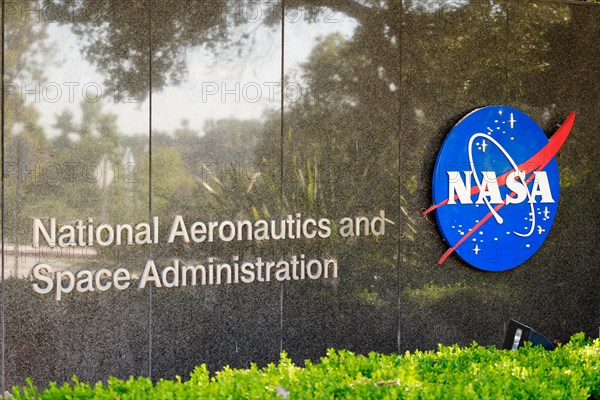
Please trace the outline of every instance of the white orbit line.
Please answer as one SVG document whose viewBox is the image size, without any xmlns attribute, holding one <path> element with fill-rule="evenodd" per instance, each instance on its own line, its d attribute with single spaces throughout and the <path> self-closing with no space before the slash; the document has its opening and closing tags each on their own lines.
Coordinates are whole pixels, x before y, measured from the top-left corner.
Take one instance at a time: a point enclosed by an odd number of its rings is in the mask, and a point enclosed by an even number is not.
<svg viewBox="0 0 600 400">
<path fill-rule="evenodd" d="M 470 167 L 476 183 L 481 193 L 482 190 L 482 186 L 476 171 L 473 159 L 473 141 L 479 137 L 483 137 L 489 140 L 501 151 L 518 175 L 524 185 L 527 192 L 527 197 L 529 201 L 532 216 L 530 229 L 528 233 L 523 234 L 513 231 L 513 233 L 521 237 L 528 237 L 533 234 L 535 227 L 535 212 L 530 190 L 525 182 L 524 175 L 518 168 L 518 167 L 513 159 L 500 143 L 493 138 L 486 134 L 480 133 L 476 133 L 470 137 L 468 145 L 468 152 Z M 498 224 L 503 224 L 503 219 L 491 205 L 487 197 L 483 197 L 488 208 L 495 218 Z"/>
</svg>

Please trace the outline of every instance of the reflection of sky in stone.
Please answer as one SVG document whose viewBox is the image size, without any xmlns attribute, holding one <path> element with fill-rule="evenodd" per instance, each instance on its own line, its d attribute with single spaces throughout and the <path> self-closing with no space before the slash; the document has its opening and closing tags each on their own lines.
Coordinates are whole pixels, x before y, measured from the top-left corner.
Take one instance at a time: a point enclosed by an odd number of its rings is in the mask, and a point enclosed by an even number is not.
<svg viewBox="0 0 600 400">
<path fill-rule="evenodd" d="M 441 10 L 450 10 L 458 8 L 468 3 L 468 0 L 415 0 L 411 1 L 408 1 L 404 4 L 405 12 L 417 11 L 431 12 L 435 12 Z"/>
<path fill-rule="evenodd" d="M 182 120 L 189 120 L 190 128 L 201 131 L 206 121 L 234 117 L 240 119 L 261 118 L 266 110 L 279 108 L 279 87 L 275 92 L 275 100 L 269 95 L 271 82 L 279 83 L 280 77 L 280 41 L 281 29 L 261 26 L 257 29 L 253 28 L 254 44 L 242 48 L 242 55 L 238 57 L 236 48 L 221 58 L 201 48 L 191 49 L 185 54 L 189 72 L 186 79 L 181 85 L 168 87 L 154 94 L 153 107 L 153 126 L 154 130 L 171 132 L 179 127 Z M 69 27 L 52 24 L 48 26 L 49 41 L 54 44 L 52 61 L 45 70 L 45 83 L 55 82 L 61 87 L 63 92 L 58 101 L 50 101 L 55 95 L 51 90 L 41 97 L 38 108 L 46 134 L 54 135 L 58 132 L 52 126 L 55 122 L 55 115 L 67 108 L 73 112 L 77 122 L 81 116 L 79 104 L 83 99 L 82 91 L 83 85 L 90 84 L 105 88 L 104 77 L 82 56 L 78 37 L 71 32 Z M 351 37 L 356 26 L 355 21 L 340 14 L 335 16 L 339 22 L 310 24 L 303 21 L 286 23 L 285 44 L 285 62 L 286 74 L 290 74 L 305 61 L 318 38 L 338 31 L 346 37 Z M 117 102 L 110 96 L 104 94 L 101 101 L 104 105 L 104 110 L 116 114 L 118 118 L 118 125 L 122 133 L 129 135 L 147 132 L 148 120 L 148 100 L 140 104 Z M 220 87 L 234 88 L 236 82 L 240 82 L 242 87 L 246 84 L 259 85 L 262 95 L 258 101 L 254 101 L 256 90 L 249 87 L 247 94 L 250 101 L 235 101 L 233 94 L 226 97 L 227 103 L 223 103 L 220 95 L 211 95 L 202 100 L 201 92 L 214 82 Z M 77 82 L 80 86 L 75 86 L 74 97 L 69 99 L 69 89 L 64 82 Z M 26 95 L 28 102 L 34 101 L 34 95 Z"/>
</svg>

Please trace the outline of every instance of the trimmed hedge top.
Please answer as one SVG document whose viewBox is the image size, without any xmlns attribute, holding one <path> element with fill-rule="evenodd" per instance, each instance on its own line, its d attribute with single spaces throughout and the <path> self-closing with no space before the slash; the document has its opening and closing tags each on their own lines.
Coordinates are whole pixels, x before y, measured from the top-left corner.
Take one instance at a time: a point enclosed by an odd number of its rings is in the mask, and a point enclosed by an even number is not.
<svg viewBox="0 0 600 400">
<path fill-rule="evenodd" d="M 590 340 L 580 333 L 573 336 L 568 344 L 559 346 L 555 351 L 547 351 L 540 347 L 525 347 L 513 352 L 473 344 L 466 348 L 440 345 L 437 351 L 418 351 L 401 355 L 385 355 L 371 352 L 368 356 L 360 356 L 347 351 L 330 350 L 318 365 L 307 361 L 304 368 L 295 366 L 284 352 L 278 365 L 271 364 L 261 369 L 254 365 L 249 369 L 232 369 L 225 367 L 212 378 L 204 365 L 196 368 L 188 380 L 161 380 L 154 384 L 150 379 L 143 377 L 124 381 L 111 377 L 107 383 L 91 384 L 80 382 L 74 376 L 73 383 L 58 387 L 55 383 L 41 392 L 30 383 L 26 386 L 12 388 L 16 399 L 239 399 L 256 398 L 323 399 L 342 398 L 365 399 L 369 398 L 386 399 L 466 399 L 481 398 L 504 399 L 600 399 L 600 339 Z"/>
</svg>

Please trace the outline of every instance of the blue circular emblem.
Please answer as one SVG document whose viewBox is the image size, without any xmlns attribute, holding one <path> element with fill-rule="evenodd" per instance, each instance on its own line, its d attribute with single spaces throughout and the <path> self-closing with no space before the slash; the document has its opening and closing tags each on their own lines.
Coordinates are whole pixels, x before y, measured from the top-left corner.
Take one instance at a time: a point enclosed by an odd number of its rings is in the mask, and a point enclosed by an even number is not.
<svg viewBox="0 0 600 400">
<path fill-rule="evenodd" d="M 479 269 L 487 271 L 504 271 L 514 268 L 529 259 L 540 247 L 548 235 L 557 211 L 559 196 L 559 176 L 555 153 L 541 128 L 526 114 L 516 109 L 504 106 L 490 106 L 473 111 L 465 117 L 450 131 L 438 155 L 434 170 L 433 183 L 433 201 L 437 222 L 442 234 L 450 249 L 446 256 L 454 252 L 466 262 Z"/>
</svg>

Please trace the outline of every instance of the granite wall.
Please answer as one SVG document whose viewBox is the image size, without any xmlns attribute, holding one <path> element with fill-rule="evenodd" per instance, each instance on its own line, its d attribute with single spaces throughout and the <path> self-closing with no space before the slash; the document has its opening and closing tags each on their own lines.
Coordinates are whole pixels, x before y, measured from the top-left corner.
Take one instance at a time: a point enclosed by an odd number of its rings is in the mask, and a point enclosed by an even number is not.
<svg viewBox="0 0 600 400">
<path fill-rule="evenodd" d="M 211 370 L 275 362 L 283 349 L 297 362 L 321 357 L 330 346 L 363 353 L 430 349 L 441 343 L 501 345 L 509 318 L 530 324 L 552 340 L 563 342 L 579 330 L 596 337 L 600 326 L 598 264 L 600 165 L 597 159 L 600 119 L 600 6 L 573 1 L 353 1 L 139 0 L 126 2 L 106 0 L 4 1 L 4 68 L 2 224 L 2 388 L 32 379 L 37 385 L 67 381 L 75 374 L 82 380 L 104 380 L 109 376 L 185 377 L 195 366 L 205 362 Z M 479 271 L 452 255 L 440 266 L 436 262 L 447 248 L 433 218 L 421 214 L 431 203 L 432 170 L 440 146 L 454 124 L 473 109 L 499 103 L 523 110 L 550 136 L 572 111 L 578 114 L 572 134 L 557 156 L 561 180 L 561 196 L 555 224 L 542 248 L 523 265 L 501 274 Z M 172 287 L 154 282 L 138 288 L 152 259 L 160 270 L 177 262 L 184 265 L 293 260 L 335 260 L 338 269 L 325 277 L 314 269 L 297 278 L 243 281 L 199 284 Z M 65 226 L 146 223 L 153 229 L 153 217 L 160 219 L 147 244 L 90 245 L 85 234 L 71 247 L 55 248 L 33 242 L 34 224 Z M 219 240 L 217 226 L 214 240 L 167 240 L 179 215 L 189 230 L 194 222 L 290 221 L 285 239 Z M 132 278 L 128 288 L 120 290 L 108 276 L 121 268 Z M 296 232 L 310 219 L 327 226 L 313 236 Z M 348 221 L 361 224 L 351 237 L 339 232 Z M 63 278 L 52 290 L 39 274 L 56 279 L 57 270 Z M 53 268 L 39 272 L 32 269 L 41 263 Z M 95 242 L 108 239 L 106 229 Z M 57 301 L 57 285 L 64 291 Z"/>
</svg>

